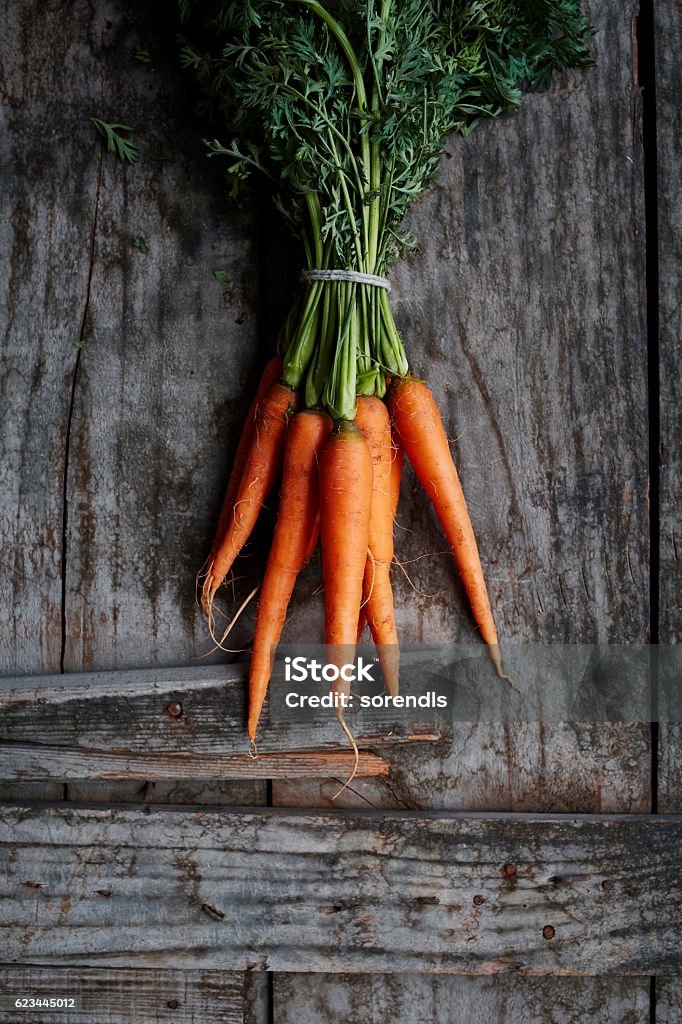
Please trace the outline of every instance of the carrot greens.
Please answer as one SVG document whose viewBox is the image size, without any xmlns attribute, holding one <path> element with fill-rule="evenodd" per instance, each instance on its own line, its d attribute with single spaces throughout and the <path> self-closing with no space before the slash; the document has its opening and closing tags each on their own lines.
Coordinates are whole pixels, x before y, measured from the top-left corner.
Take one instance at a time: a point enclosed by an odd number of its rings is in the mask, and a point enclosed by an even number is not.
<svg viewBox="0 0 682 1024">
<path fill-rule="evenodd" d="M 413 244 L 401 227 L 406 212 L 432 183 L 449 133 L 468 134 L 479 122 L 520 106 L 524 90 L 544 87 L 553 72 L 587 64 L 590 29 L 575 0 L 391 0 L 356 2 L 349 0 L 251 0 L 244 2 L 192 3 L 183 3 L 187 28 L 204 32 L 211 45 L 184 42 L 182 62 L 193 71 L 205 97 L 205 107 L 220 127 L 220 137 L 209 142 L 210 153 L 225 157 L 234 193 L 241 191 L 252 174 L 259 171 L 272 181 L 276 205 L 303 246 L 308 268 L 348 269 L 379 276 Z M 385 291 L 361 282 L 308 282 L 288 322 L 280 346 L 285 362 L 284 378 L 293 388 L 304 388 L 306 405 L 322 404 L 334 417 L 354 418 L 356 394 L 385 394 L 385 376 L 406 373 L 407 360 Z"/>
</svg>

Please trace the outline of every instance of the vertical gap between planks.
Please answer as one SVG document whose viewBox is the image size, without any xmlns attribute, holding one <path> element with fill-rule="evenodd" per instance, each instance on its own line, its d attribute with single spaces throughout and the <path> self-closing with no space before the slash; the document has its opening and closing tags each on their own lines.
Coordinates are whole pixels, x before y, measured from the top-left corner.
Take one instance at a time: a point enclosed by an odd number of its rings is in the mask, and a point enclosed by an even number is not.
<svg viewBox="0 0 682 1024">
<path fill-rule="evenodd" d="M 642 0 L 637 26 L 637 80 L 642 90 L 642 135 L 643 139 L 646 247 L 646 295 L 648 370 L 649 484 L 650 516 L 650 631 L 652 679 L 651 736 L 652 777 L 651 812 L 657 814 L 658 798 L 658 711 L 657 704 L 658 690 L 656 646 L 659 642 L 660 528 L 660 389 L 659 366 L 659 291 L 656 91 L 654 0 Z"/>
<path fill-rule="evenodd" d="M 660 549 L 660 384 L 658 208 L 655 34 L 654 0 L 641 0 L 637 23 L 635 62 L 635 79 L 642 91 L 642 140 L 644 164 L 646 312 L 648 368 L 647 373 L 649 446 L 648 451 L 650 555 L 649 598 L 650 613 L 651 745 L 651 813 L 656 814 L 658 810 L 658 660 L 657 647 L 660 638 L 659 623 Z M 657 1014 L 656 977 L 652 976 L 649 983 L 649 1024 L 656 1024 Z"/>
</svg>

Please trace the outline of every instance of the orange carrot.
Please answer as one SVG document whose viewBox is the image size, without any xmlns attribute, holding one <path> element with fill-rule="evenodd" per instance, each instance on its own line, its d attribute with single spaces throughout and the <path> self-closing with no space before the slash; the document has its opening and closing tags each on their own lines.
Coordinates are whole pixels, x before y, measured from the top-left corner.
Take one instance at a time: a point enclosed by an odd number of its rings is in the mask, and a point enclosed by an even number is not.
<svg viewBox="0 0 682 1024">
<path fill-rule="evenodd" d="M 331 660 L 352 658 L 362 594 L 362 585 L 369 538 L 373 470 L 371 454 L 361 432 L 353 421 L 339 420 L 320 455 L 320 519 L 322 550 L 322 568 L 325 593 L 325 641 L 333 647 Z"/>
<path fill-rule="evenodd" d="M 399 654 L 390 573 L 393 551 L 394 487 L 392 483 L 392 470 L 394 455 L 388 411 L 384 403 L 377 397 L 358 397 L 356 422 L 367 442 L 373 462 L 373 483 L 369 537 L 369 553 L 364 570 L 363 595 L 367 617 L 379 657 L 387 689 L 392 696 L 398 693 Z"/>
<path fill-rule="evenodd" d="M 259 407 L 272 387 L 281 377 L 283 365 L 280 357 L 275 356 L 266 364 L 254 399 L 247 415 L 237 447 L 229 480 L 222 507 L 211 552 L 212 558 L 220 546 L 233 513 L 235 496 L 240 483 L 244 466 L 252 441 Z"/>
<path fill-rule="evenodd" d="M 438 409 L 427 386 L 417 380 L 406 378 L 394 380 L 387 399 L 396 433 L 435 509 L 448 540 L 467 594 L 474 618 L 490 651 L 498 673 L 502 674 L 497 633 L 492 614 L 475 538 L 462 490 Z"/>
<path fill-rule="evenodd" d="M 393 456 L 392 455 L 390 484 L 393 504 L 393 520 L 394 522 L 399 502 L 404 456 L 404 450 L 399 441 L 392 433 Z"/>
<path fill-rule="evenodd" d="M 271 673 L 273 651 L 279 641 L 297 576 L 307 560 L 319 510 L 319 486 L 318 457 L 332 427 L 332 421 L 325 413 L 306 410 L 296 414 L 289 424 L 285 445 L 280 505 L 273 541 L 266 568 L 259 600 L 249 678 L 249 703 L 248 736 L 253 741 Z"/>
<path fill-rule="evenodd" d="M 392 523 L 394 523 L 399 502 L 400 490 L 404 456 L 404 452 L 395 436 L 392 435 L 393 455 L 391 465 L 390 483 L 392 498 Z M 363 601 L 360 611 L 356 636 L 356 647 L 359 645 L 365 625 L 367 624 L 367 614 L 366 605 Z"/>
<path fill-rule="evenodd" d="M 209 615 L 215 594 L 242 548 L 249 538 L 265 499 L 274 484 L 281 462 L 288 417 L 296 404 L 297 394 L 286 385 L 277 383 L 271 387 L 265 399 L 259 405 L 251 445 L 247 453 L 240 483 L 235 495 L 231 518 L 227 524 L 225 532 L 215 552 L 209 561 L 208 568 L 202 591 L 202 606 Z"/>
</svg>

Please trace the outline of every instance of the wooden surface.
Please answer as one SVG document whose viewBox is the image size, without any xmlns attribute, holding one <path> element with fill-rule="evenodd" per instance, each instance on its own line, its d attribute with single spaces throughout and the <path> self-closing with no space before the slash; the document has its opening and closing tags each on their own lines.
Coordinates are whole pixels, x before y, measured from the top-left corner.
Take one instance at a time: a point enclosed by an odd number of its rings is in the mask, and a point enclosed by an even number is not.
<svg viewBox="0 0 682 1024">
<path fill-rule="evenodd" d="M 677 1024 L 682 1018 L 682 977 L 671 979 L 656 979 L 656 1024 Z"/>
<path fill-rule="evenodd" d="M 264 778 L 309 775 L 333 776 L 351 772 L 353 756 L 333 714 L 324 720 L 266 726 L 269 711 L 264 710 L 263 742 L 259 758 L 249 757 L 246 735 L 246 666 L 222 666 L 72 674 L 68 676 L 15 677 L 0 680 L 0 778 L 65 780 L 138 775 L 143 778 Z M 445 732 L 442 723 L 434 721 L 402 725 L 398 722 L 357 725 L 356 738 L 361 747 L 389 741 L 391 745 L 422 740 L 440 740 Z M 387 774 L 387 761 L 365 752 L 361 756 L 360 775 Z M 315 754 L 315 747 L 335 748 Z"/>
<path fill-rule="evenodd" d="M 682 66 L 679 56 L 682 43 L 682 18 L 678 4 L 671 0 L 659 0 L 655 6 L 657 59 L 656 78 L 658 155 L 657 165 L 660 375 L 660 537 L 659 634 L 662 643 L 679 643 L 682 639 L 682 404 L 680 340 L 682 336 L 682 193 L 680 186 L 680 167 L 682 159 Z M 682 726 L 674 723 L 661 726 L 659 734 L 659 807 L 664 813 L 682 810 Z"/>
<path fill-rule="evenodd" d="M 193 600 L 193 578 L 213 528 L 234 442 L 267 345 L 271 343 L 297 272 L 286 250 L 277 250 L 269 215 L 224 205 L 219 166 L 203 159 L 184 87 L 171 60 L 172 25 L 160 46 L 153 5 L 51 2 L 2 5 L 4 34 L 0 146 L 12 188 L 1 192 L 0 243 L 10 258 L 3 288 L 2 391 L 10 413 L 0 429 L 0 562 L 10 584 L 0 593 L 0 672 L 14 674 L 183 664 L 209 649 Z M 415 368 L 427 373 L 443 409 L 477 531 L 499 626 L 505 640 L 647 640 L 649 608 L 641 115 L 633 30 L 636 5 L 609 1 L 594 7 L 596 69 L 561 76 L 549 94 L 531 97 L 522 113 L 449 144 L 442 181 L 411 218 L 422 248 L 392 274 L 397 313 Z M 429 752 L 401 749 L 386 780 L 358 780 L 342 799 L 382 815 L 387 807 L 647 812 L 651 798 L 651 740 L 645 727 L 563 724 L 461 725 Z M 408 472 L 404 484 L 396 549 L 420 594 L 395 570 L 397 608 L 403 638 L 476 639 L 462 592 L 433 517 Z M 662 431 L 679 442 L 677 349 L 679 307 L 678 152 L 679 11 L 673 0 L 657 0 L 659 122 L 662 256 L 667 255 Z M 554 1020 L 558 996 L 550 983 L 500 978 L 458 990 L 471 1017 Z M 647 979 L 573 979 L 572 1022 L 646 1019 Z M 175 782 L 153 786 L 153 799 L 228 804 L 264 802 L 265 783 Z M 131 169 L 103 155 L 86 117 L 93 113 L 135 125 L 142 159 Z M 319 565 L 313 564 L 300 582 L 287 629 L 291 640 L 320 635 Z M 68 784 L 70 799 L 143 802 L 151 787 L 137 781 Z M 380 976 L 372 981 L 373 1022 L 387 1004 L 397 1020 L 411 1020 L 411 988 Z M 292 805 L 328 804 L 336 783 L 274 783 L 273 800 Z M 675 746 L 661 730 L 660 808 L 680 808 Z M 266 515 L 235 585 L 237 605 L 259 576 L 270 532 Z M 336 977 L 333 1002 L 317 1001 L 323 1024 L 353 995 L 353 983 Z M 295 977 L 275 1005 L 276 1024 L 306 998 Z M 660 603 L 671 609 L 667 639 L 678 639 L 679 584 L 671 582 Z M 679 515 L 679 470 L 666 471 L 667 523 Z M 9 797 L 56 797 L 55 785 L 5 788 Z M 255 608 L 251 605 L 234 634 L 234 648 L 248 646 Z M 680 566 L 662 523 L 663 559 L 673 579 Z M 262 991 L 246 1003 L 261 1024 L 270 1012 Z M 131 247 L 133 235 L 145 235 L 152 251 L 145 255 Z M 675 443 L 668 444 L 664 465 L 677 467 Z M 231 284 L 219 286 L 212 270 L 227 269 Z M 424 1007 L 424 1021 L 438 1020 L 438 1003 Z M 145 46 L 152 64 L 133 58 Z"/>
<path fill-rule="evenodd" d="M 18 745 L 0 749 L 0 769 L 6 778 L 17 780 L 53 780 L 63 782 L 75 780 L 137 779 L 149 781 L 231 779 L 252 780 L 282 778 L 321 778 L 325 780 L 349 778 L 353 772 L 360 778 L 388 775 L 389 763 L 383 757 L 364 751 L 359 752 L 356 766 L 353 750 L 319 751 L 312 750 L 296 753 L 260 754 L 256 759 L 247 754 L 199 756 L 188 754 L 169 755 L 161 754 L 151 756 L 98 752 L 62 751 L 51 748 Z"/>
<path fill-rule="evenodd" d="M 29 1020 L 35 1024 L 93 1024 L 159 1024 L 166 1022 L 177 1024 L 244 1024 L 244 1002 L 249 989 L 246 975 L 204 971 L 182 971 L 155 969 L 102 970 L 95 968 L 49 968 L 0 966 L 0 1024 L 15 1024 L 19 1020 Z M 74 1009 L 55 1011 L 32 1010 L 21 1013 L 11 1006 L 17 997 L 30 994 L 34 998 L 69 996 L 76 1001 Z"/>
<path fill-rule="evenodd" d="M 662 643 L 682 642 L 682 455 L 680 446 L 682 435 L 682 389 L 680 385 L 680 340 L 682 334 L 682 197 L 680 186 L 680 161 L 682 157 L 682 65 L 679 56 L 682 45 L 682 18 L 676 0 L 659 0 L 655 5 L 657 55 L 656 72 L 658 159 L 657 163 L 659 307 L 661 458 L 660 483 L 661 547 L 660 558 L 660 629 Z"/>
<path fill-rule="evenodd" d="M 547 816 L 438 817 L 391 815 L 245 813 L 210 810 L 41 807 L 5 806 L 0 824 L 0 932 L 5 959 L 40 963 L 307 971 L 563 974 L 675 975 L 681 971 L 679 936 L 682 919 L 679 867 L 682 821 L 674 816 L 551 819 Z"/>
<path fill-rule="evenodd" d="M 453 446 L 478 538 L 502 642 L 647 642 L 649 621 L 648 566 L 646 351 L 643 182 L 640 95 L 635 85 L 632 26 L 636 5 L 605 3 L 592 12 L 599 31 L 594 41 L 595 69 L 562 75 L 550 92 L 529 97 L 515 117 L 480 126 L 466 141 L 452 139 L 439 183 L 413 212 L 411 222 L 421 249 L 392 271 L 397 318 L 416 369 L 430 377 Z M 455 725 L 453 743 L 425 753 L 406 751 L 387 780 L 367 781 L 339 798 L 359 806 L 458 809 L 647 812 L 651 806 L 651 756 L 649 726 L 517 723 Z M 409 470 L 403 485 L 396 548 L 417 589 L 436 598 L 416 594 L 401 573 L 395 572 L 399 624 L 405 640 L 470 640 L 475 636 L 450 557 L 422 555 L 445 550 L 433 513 Z M 284 805 L 325 804 L 333 791 L 327 784 L 275 784 L 274 801 Z"/>
<path fill-rule="evenodd" d="M 427 375 L 443 413 L 473 519 L 502 640 L 643 642 L 649 639 L 648 471 L 646 369 L 644 186 L 635 27 L 638 4 L 587 4 L 599 32 L 593 41 L 596 67 L 586 74 L 562 74 L 548 94 L 530 97 L 521 112 L 448 145 L 441 182 L 410 217 L 421 248 L 392 272 L 397 317 L 415 368 Z M 384 808 L 633 812 L 651 809 L 651 740 L 648 726 L 567 724 L 455 724 L 453 740 L 424 756 L 406 749 L 386 780 L 359 780 L 335 801 L 380 813 Z M 395 547 L 419 595 L 399 572 L 394 573 L 400 632 L 411 639 L 473 636 L 463 595 L 432 514 L 408 468 L 403 484 Z M 492 1020 L 524 1021 L 527 1017 L 550 1021 L 556 1016 L 557 994 L 551 983 L 524 997 L 512 979 L 498 978 L 495 986 L 463 989 L 462 1016 Z M 649 982 L 611 979 L 596 994 L 589 981 L 575 980 L 569 1021 L 648 1019 Z M 383 1020 L 386 1005 L 398 1020 L 415 1020 L 414 990 L 376 977 L 370 1021 Z M 327 806 L 334 791 L 327 782 L 274 782 L 273 801 L 282 806 Z M 294 1022 L 297 1009 L 307 1004 L 308 979 L 275 977 L 275 1019 Z M 344 1018 L 338 1007 L 356 1003 L 354 981 L 335 978 L 333 999 L 315 1003 L 318 1021 L 328 1024 Z M 439 1020 L 432 1002 L 422 1009 L 425 1022 Z"/>
<path fill-rule="evenodd" d="M 430 976 L 409 974 L 355 977 L 351 985 L 341 976 L 279 974 L 275 976 L 275 1019 L 286 1024 L 318 1024 L 321 1020 L 334 1024 L 371 1024 L 388 1021 L 398 1024 L 450 1024 L 460 1018 L 458 1008 L 466 1007 L 466 1024 L 501 1024 L 518 1020 L 530 1024 L 572 1024 L 588 1020 L 596 1024 L 642 1024 L 649 1020 L 649 994 L 637 979 L 622 979 L 616 988 L 610 979 L 541 978 Z"/>
</svg>

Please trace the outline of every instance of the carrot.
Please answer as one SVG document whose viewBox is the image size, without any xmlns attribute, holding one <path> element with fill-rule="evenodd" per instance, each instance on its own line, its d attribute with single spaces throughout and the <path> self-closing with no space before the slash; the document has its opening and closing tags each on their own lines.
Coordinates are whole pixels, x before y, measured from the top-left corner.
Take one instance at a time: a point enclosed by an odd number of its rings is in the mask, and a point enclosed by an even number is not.
<svg viewBox="0 0 682 1024">
<path fill-rule="evenodd" d="M 401 480 L 404 456 L 404 451 L 396 439 L 392 434 L 392 439 L 393 455 L 391 465 L 390 485 L 392 497 L 392 523 L 394 523 L 399 502 Z M 366 604 L 364 600 L 360 610 L 356 636 L 356 647 L 359 645 L 365 625 L 367 624 L 367 615 Z"/>
<path fill-rule="evenodd" d="M 249 703 L 248 736 L 254 742 L 258 722 L 271 673 L 273 650 L 279 641 L 297 576 L 308 558 L 319 510 L 318 456 L 332 428 L 332 419 L 325 413 L 305 410 L 295 415 L 289 425 L 285 444 L 280 506 L 273 541 L 266 568 L 259 600 L 249 678 Z"/>
<path fill-rule="evenodd" d="M 288 416 L 296 404 L 297 394 L 286 385 L 276 383 L 270 389 L 264 400 L 259 404 L 251 442 L 245 461 L 239 486 L 235 494 L 232 509 L 232 516 L 227 524 L 225 532 L 209 562 L 202 590 L 202 606 L 209 615 L 215 594 L 250 535 L 265 499 L 274 484 L 281 462 Z"/>
<path fill-rule="evenodd" d="M 395 431 L 423 486 L 431 499 L 449 543 L 468 597 L 473 615 L 499 674 L 502 675 L 498 638 L 480 562 L 476 541 L 462 490 L 438 409 L 427 386 L 412 378 L 395 379 L 387 397 Z"/>
<path fill-rule="evenodd" d="M 240 483 L 244 466 L 253 438 L 259 407 L 272 387 L 281 377 L 283 365 L 280 357 L 275 356 L 266 364 L 255 396 L 245 421 L 235 454 L 231 473 L 223 502 L 211 552 L 211 558 L 215 555 L 223 539 L 234 510 L 234 499 Z"/>
<path fill-rule="evenodd" d="M 392 469 L 394 458 L 389 415 L 385 404 L 377 397 L 358 397 L 356 422 L 367 442 L 373 462 L 373 483 L 369 537 L 369 553 L 364 570 L 363 593 L 367 617 L 379 657 L 387 689 L 392 696 L 398 694 L 399 652 L 390 575 L 390 568 L 393 556 L 394 486 L 392 482 Z"/>
<path fill-rule="evenodd" d="M 309 545 L 306 554 L 304 565 L 310 560 L 315 552 L 319 540 L 320 530 L 319 503 L 319 498 L 318 501 L 318 508 L 313 527 L 309 541 Z"/>
<path fill-rule="evenodd" d="M 370 452 L 362 434 L 353 421 L 339 420 L 321 453 L 320 460 L 320 522 L 322 549 L 322 569 L 325 592 L 325 642 L 333 648 L 333 657 L 353 655 L 369 536 L 373 470 Z"/>
</svg>

